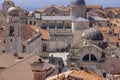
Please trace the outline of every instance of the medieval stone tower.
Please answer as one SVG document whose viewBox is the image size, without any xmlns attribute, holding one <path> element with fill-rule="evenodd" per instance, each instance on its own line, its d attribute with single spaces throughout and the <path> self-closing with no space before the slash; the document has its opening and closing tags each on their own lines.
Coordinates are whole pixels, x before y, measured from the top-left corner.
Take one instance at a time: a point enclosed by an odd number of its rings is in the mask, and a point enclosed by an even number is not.
<svg viewBox="0 0 120 80">
<path fill-rule="evenodd" d="M 20 38 L 21 34 L 21 28 L 19 15 L 18 11 L 16 7 L 10 7 L 8 10 L 7 16 L 7 20 L 6 33 L 6 41 L 5 39 L 6 45 L 6 51 L 9 52 L 16 53 L 20 53 L 21 51 L 21 36 Z"/>
<path fill-rule="evenodd" d="M 70 5 L 71 7 L 71 16 L 74 18 L 82 17 L 86 18 L 86 10 L 85 1 L 83 0 L 72 0 Z"/>
<path fill-rule="evenodd" d="M 9 0 L 4 0 L 3 4 L 2 5 L 2 11 L 4 16 L 7 16 L 7 12 L 10 7 L 15 7 L 14 2 Z"/>
<path fill-rule="evenodd" d="M 83 39 L 81 39 L 83 31 L 89 27 L 89 22 L 86 18 L 85 20 L 86 16 L 86 8 L 85 1 L 83 0 L 72 0 L 71 5 L 70 3 L 71 8 L 71 12 L 72 26 L 73 37 L 73 41 L 72 45 L 74 45 L 78 43 L 79 42 L 81 42 L 79 41 Z"/>
</svg>

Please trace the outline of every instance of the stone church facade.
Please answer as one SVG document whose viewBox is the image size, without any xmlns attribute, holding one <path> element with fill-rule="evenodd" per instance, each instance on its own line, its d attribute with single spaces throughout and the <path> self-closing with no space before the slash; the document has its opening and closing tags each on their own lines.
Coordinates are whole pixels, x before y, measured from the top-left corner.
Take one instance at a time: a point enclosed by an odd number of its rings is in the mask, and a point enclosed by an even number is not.
<svg viewBox="0 0 120 80">
<path fill-rule="evenodd" d="M 83 40 L 82 44 L 81 42 L 79 42 L 73 46 L 72 47 L 69 52 L 69 55 L 67 57 L 67 64 L 68 68 L 72 68 L 74 66 L 75 68 L 79 68 L 80 69 L 82 67 L 89 69 L 94 71 L 102 76 L 103 76 L 104 73 L 105 75 L 104 66 L 104 62 L 106 58 L 105 56 L 106 56 L 105 50 L 107 47 L 107 43 L 102 40 L 104 40 L 103 37 L 102 31 L 101 33 L 98 29 L 94 28 L 89 28 L 91 29 L 86 30 L 86 32 L 84 32 Z"/>
</svg>

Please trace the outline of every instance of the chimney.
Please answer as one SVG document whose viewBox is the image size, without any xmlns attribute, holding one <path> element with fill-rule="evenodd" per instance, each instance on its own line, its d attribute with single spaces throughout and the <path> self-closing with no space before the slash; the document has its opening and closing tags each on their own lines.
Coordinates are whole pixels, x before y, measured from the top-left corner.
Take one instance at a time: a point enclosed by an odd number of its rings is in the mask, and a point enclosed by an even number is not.
<svg viewBox="0 0 120 80">
<path fill-rule="evenodd" d="M 46 78 L 46 70 L 44 68 L 45 63 L 43 62 L 41 62 L 43 61 L 39 59 L 39 62 L 35 62 L 31 64 L 31 68 L 33 73 L 34 73 L 34 80 L 45 80 Z"/>
</svg>

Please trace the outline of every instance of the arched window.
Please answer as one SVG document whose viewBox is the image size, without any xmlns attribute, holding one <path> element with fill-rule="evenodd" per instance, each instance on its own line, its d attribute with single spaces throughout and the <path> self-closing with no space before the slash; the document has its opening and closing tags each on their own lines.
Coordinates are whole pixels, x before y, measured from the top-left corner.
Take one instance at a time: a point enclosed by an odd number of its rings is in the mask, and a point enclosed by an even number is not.
<svg viewBox="0 0 120 80">
<path fill-rule="evenodd" d="M 32 25 L 32 21 L 30 21 L 29 24 Z"/>
<path fill-rule="evenodd" d="M 66 29 L 71 29 L 71 27 L 69 23 L 66 23 Z"/>
<path fill-rule="evenodd" d="M 34 25 L 36 25 L 36 21 L 34 21 Z"/>
<path fill-rule="evenodd" d="M 47 29 L 47 27 L 45 23 L 42 23 L 42 27 L 40 28 L 44 29 Z"/>
<path fill-rule="evenodd" d="M 51 29 L 55 29 L 55 27 L 53 23 L 50 23 L 49 28 Z"/>
<path fill-rule="evenodd" d="M 14 27 L 10 26 L 10 29 L 9 36 L 14 36 Z"/>
<path fill-rule="evenodd" d="M 89 61 L 89 54 L 88 54 L 83 57 L 83 61 Z"/>
<path fill-rule="evenodd" d="M 45 27 L 45 23 L 42 23 L 42 27 Z"/>
<path fill-rule="evenodd" d="M 27 52 L 26 51 L 26 47 L 27 46 L 23 45 L 23 53 Z"/>
<path fill-rule="evenodd" d="M 63 29 L 62 25 L 63 24 L 59 23 L 57 29 Z"/>
<path fill-rule="evenodd" d="M 91 61 L 97 61 L 97 57 L 96 59 L 95 55 L 91 54 Z"/>
<path fill-rule="evenodd" d="M 45 52 L 47 51 L 47 45 L 45 44 L 43 44 L 42 51 Z"/>
<path fill-rule="evenodd" d="M 87 54 L 83 57 L 83 61 L 97 61 L 97 57 L 96 59 L 95 55 L 91 54 Z"/>
</svg>

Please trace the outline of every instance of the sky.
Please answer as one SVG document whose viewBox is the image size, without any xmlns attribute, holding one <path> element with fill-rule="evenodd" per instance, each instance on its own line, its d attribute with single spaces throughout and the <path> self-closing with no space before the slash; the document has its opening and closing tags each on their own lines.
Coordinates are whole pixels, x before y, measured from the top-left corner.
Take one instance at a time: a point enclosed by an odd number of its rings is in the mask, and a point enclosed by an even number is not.
<svg viewBox="0 0 120 80">
<path fill-rule="evenodd" d="M 16 6 L 20 6 L 21 7 L 25 10 L 33 11 L 40 8 L 44 8 L 45 6 L 53 4 L 62 5 L 63 6 L 64 5 L 65 6 L 70 4 L 71 0 L 11 0 L 14 1 Z M 87 5 L 99 5 L 105 7 L 120 7 L 120 0 L 85 0 Z M 0 8 L 1 10 L 3 0 L 0 0 Z"/>
</svg>

